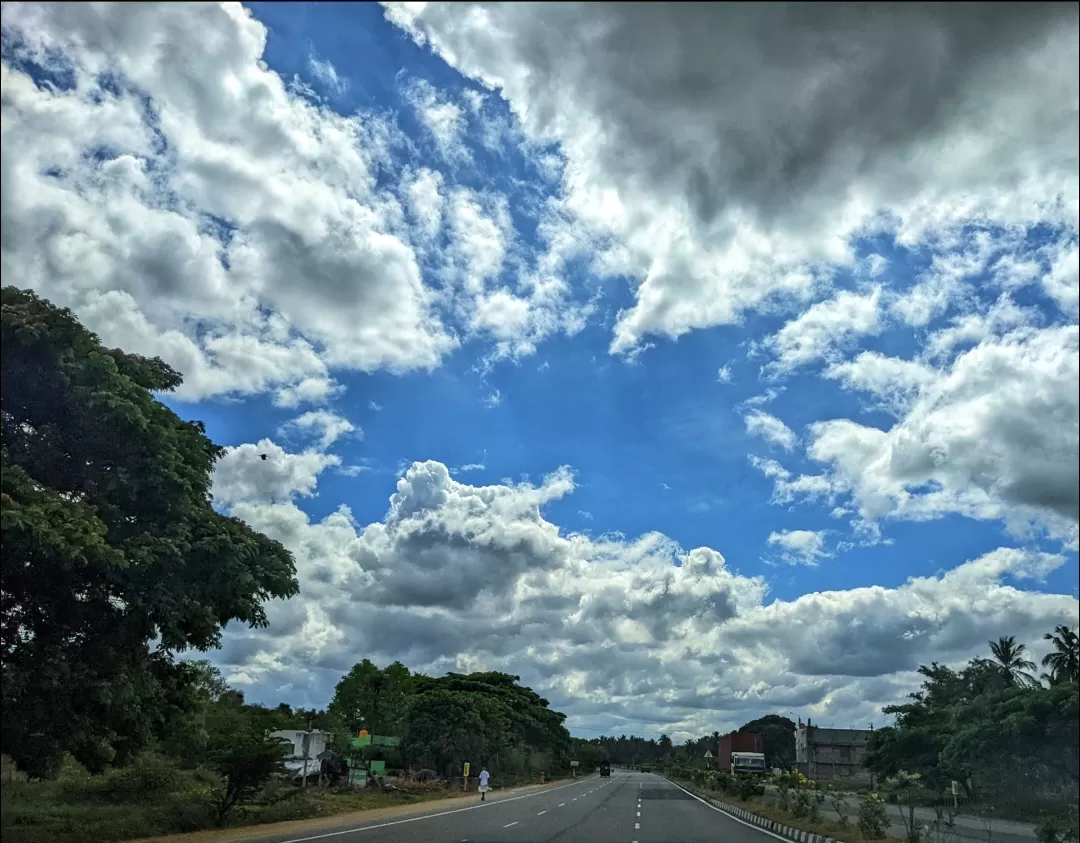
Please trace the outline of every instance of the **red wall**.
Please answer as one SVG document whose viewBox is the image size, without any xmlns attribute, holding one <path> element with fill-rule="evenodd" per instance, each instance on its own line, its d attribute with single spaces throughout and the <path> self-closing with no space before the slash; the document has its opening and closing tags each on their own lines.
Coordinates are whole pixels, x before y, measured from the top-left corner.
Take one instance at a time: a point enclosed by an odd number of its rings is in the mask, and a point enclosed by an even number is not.
<svg viewBox="0 0 1080 843">
<path fill-rule="evenodd" d="M 731 733 L 720 738 L 717 751 L 717 767 L 722 770 L 730 770 L 732 752 L 763 752 L 763 735 L 751 733 Z"/>
</svg>

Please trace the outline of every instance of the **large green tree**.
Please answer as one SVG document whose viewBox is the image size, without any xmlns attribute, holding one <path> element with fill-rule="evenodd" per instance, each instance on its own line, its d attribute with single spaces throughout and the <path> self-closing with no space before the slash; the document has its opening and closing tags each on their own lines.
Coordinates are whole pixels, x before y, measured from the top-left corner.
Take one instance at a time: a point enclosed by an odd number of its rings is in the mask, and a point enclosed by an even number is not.
<svg viewBox="0 0 1080 843">
<path fill-rule="evenodd" d="M 382 670 L 368 659 L 364 659 L 349 671 L 336 686 L 330 709 L 354 736 L 360 729 L 366 729 L 373 734 L 402 736 L 406 725 L 406 713 L 409 697 L 413 689 L 414 677 L 407 667 L 396 661 Z"/>
<path fill-rule="evenodd" d="M 771 714 L 747 723 L 738 729 L 739 733 L 751 733 L 763 735 L 763 750 L 768 765 L 787 770 L 792 768 L 795 762 L 795 737 L 796 723 L 783 715 Z"/>
<path fill-rule="evenodd" d="M 537 772 L 563 768 L 569 759 L 571 740 L 564 724 L 565 715 L 550 708 L 548 701 L 530 689 L 519 684 L 520 677 L 496 672 L 465 674 L 451 673 L 439 678 L 419 677 L 408 710 L 408 729 L 403 748 L 406 757 L 413 763 L 431 766 L 448 773 L 466 762 L 489 764 L 493 772 Z"/>
<path fill-rule="evenodd" d="M 2 288 L 0 459 L 2 463 L 2 575 L 0 579 L 0 656 L 2 660 L 3 750 L 32 775 L 49 775 L 66 749 L 93 769 L 138 749 L 172 716 L 191 705 L 191 670 L 176 662 L 172 654 L 188 648 L 204 650 L 217 646 L 222 628 L 230 621 L 265 626 L 264 601 L 297 593 L 294 562 L 286 548 L 211 507 L 211 472 L 222 450 L 207 437 L 202 423 L 184 421 L 154 396 L 176 389 L 183 378 L 163 362 L 107 348 L 70 313 L 24 290 Z"/>
</svg>

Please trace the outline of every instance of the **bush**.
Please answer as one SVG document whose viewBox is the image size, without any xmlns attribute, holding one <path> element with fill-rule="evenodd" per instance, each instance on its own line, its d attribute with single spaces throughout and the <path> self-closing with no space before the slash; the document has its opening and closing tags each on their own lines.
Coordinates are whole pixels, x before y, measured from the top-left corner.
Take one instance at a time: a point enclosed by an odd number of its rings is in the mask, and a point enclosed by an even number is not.
<svg viewBox="0 0 1080 843">
<path fill-rule="evenodd" d="M 66 804 L 76 804 L 89 801 L 98 801 L 110 804 L 157 803 L 165 796 L 182 788 L 185 783 L 185 776 L 175 763 L 158 755 L 147 753 L 137 757 L 130 766 L 112 769 L 101 775 L 91 776 L 83 768 L 66 770 L 60 781 L 60 797 Z"/>
<path fill-rule="evenodd" d="M 863 838 L 867 840 L 878 840 L 885 839 L 889 824 L 885 803 L 877 793 L 869 793 L 860 802 L 857 821 L 858 829 Z"/>
</svg>

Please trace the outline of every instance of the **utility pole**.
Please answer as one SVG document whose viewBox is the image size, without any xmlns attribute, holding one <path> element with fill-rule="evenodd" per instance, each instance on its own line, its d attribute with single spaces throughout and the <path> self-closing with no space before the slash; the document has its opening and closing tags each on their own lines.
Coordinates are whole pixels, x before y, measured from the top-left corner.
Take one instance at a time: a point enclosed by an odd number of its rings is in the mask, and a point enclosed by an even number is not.
<svg viewBox="0 0 1080 843">
<path fill-rule="evenodd" d="M 303 768 L 302 787 L 306 789 L 308 782 L 308 758 L 310 753 L 311 733 L 311 722 L 309 718 L 307 727 L 307 731 L 304 735 L 302 743 L 304 764 Z"/>
<path fill-rule="evenodd" d="M 870 787 L 872 791 L 874 788 L 874 772 L 872 768 L 870 768 Z M 870 731 L 872 736 L 874 729 L 872 721 L 869 725 Z"/>
</svg>

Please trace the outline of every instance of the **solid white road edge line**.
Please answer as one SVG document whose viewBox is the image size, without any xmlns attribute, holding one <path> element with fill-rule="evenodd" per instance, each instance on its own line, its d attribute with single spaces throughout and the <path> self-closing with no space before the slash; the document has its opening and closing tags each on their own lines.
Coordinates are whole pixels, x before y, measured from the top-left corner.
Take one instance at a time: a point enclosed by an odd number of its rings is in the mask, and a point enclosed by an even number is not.
<svg viewBox="0 0 1080 843">
<path fill-rule="evenodd" d="M 362 827 L 341 830 L 297 838 L 291 838 L 280 843 L 305 843 L 309 841 L 320 840 L 389 827 L 460 813 L 499 804 L 530 798 L 580 784 L 581 780 L 567 784 L 518 796 L 493 801 L 489 803 L 477 804 L 457 809 L 429 814 Z"/>
<path fill-rule="evenodd" d="M 669 784 L 679 789 L 696 800 L 700 802 L 708 808 L 723 814 L 727 817 L 743 825 L 781 841 L 784 843 L 793 843 L 790 839 L 782 836 L 749 822 L 743 820 L 724 810 L 710 804 L 696 795 L 677 784 L 668 780 Z M 292 843 L 291 840 L 286 843 Z"/>
</svg>

